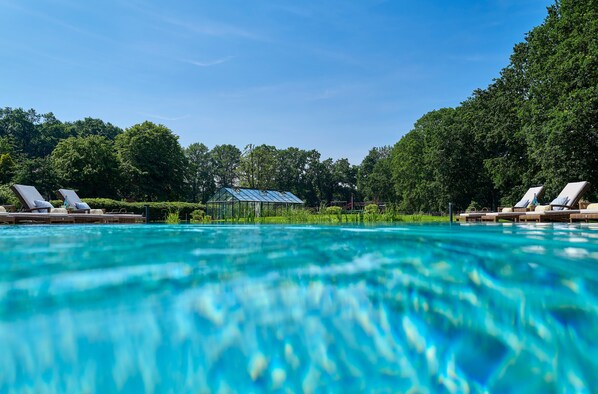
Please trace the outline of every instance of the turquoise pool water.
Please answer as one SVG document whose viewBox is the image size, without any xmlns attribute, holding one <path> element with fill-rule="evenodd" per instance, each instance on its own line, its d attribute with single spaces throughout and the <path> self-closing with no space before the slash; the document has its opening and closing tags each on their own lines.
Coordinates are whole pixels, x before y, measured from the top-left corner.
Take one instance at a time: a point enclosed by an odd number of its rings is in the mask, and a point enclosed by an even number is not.
<svg viewBox="0 0 598 394">
<path fill-rule="evenodd" d="M 0 226 L 0 392 L 176 393 L 191 392 L 277 392 L 542 393 L 597 392 L 598 383 L 598 226 L 440 225 L 410 225 L 387 227 L 139 225 L 91 226 Z"/>
</svg>

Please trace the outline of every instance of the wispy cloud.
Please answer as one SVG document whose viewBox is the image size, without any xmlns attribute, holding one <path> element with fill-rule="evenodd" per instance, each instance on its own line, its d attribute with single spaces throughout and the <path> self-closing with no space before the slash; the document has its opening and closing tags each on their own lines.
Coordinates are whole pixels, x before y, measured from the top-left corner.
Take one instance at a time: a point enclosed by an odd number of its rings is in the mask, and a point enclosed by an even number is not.
<svg viewBox="0 0 598 394">
<path fill-rule="evenodd" d="M 105 41 L 108 41 L 107 37 L 82 28 L 65 22 L 60 18 L 54 17 L 45 13 L 39 12 L 34 8 L 32 8 L 20 5 L 21 4 L 1 2 L 0 5 L 5 5 L 13 9 L 21 12 L 30 16 L 53 24 L 61 27 L 65 29 L 70 30 L 76 33 L 86 35 L 93 38 Z"/>
<path fill-rule="evenodd" d="M 174 117 L 169 117 L 156 114 L 146 113 L 141 112 L 137 114 L 150 118 L 152 118 L 165 121 L 176 121 L 184 119 L 190 117 L 190 115 L 188 114 L 182 116 Z"/>
<path fill-rule="evenodd" d="M 228 56 L 226 57 L 225 57 L 213 60 L 205 61 L 200 61 L 184 59 L 181 61 L 200 67 L 209 67 L 219 65 L 227 62 L 234 58 L 233 56 Z"/>
<path fill-rule="evenodd" d="M 340 90 L 336 89 L 324 89 L 323 91 L 314 95 L 307 100 L 310 101 L 317 101 L 328 100 L 333 98 L 339 94 Z"/>
<path fill-rule="evenodd" d="M 184 20 L 172 17 L 163 17 L 160 19 L 164 22 L 179 28 L 195 33 L 205 35 L 220 37 L 230 36 L 256 40 L 260 40 L 264 39 L 260 35 L 240 27 L 228 24 L 205 20 L 192 23 Z"/>
</svg>

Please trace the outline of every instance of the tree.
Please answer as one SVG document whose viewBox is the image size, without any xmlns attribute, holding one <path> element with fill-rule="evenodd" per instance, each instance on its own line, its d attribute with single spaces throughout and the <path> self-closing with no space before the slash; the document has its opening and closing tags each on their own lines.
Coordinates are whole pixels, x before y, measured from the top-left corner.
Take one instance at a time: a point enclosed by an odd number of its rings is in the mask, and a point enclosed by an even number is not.
<svg viewBox="0 0 598 394">
<path fill-rule="evenodd" d="M 16 152 L 31 157 L 44 157 L 51 153 L 54 148 L 59 141 L 68 136 L 66 129 L 63 123 L 56 119 L 52 113 L 41 115 L 37 114 L 35 110 L 31 109 L 27 112 L 20 108 L 14 109 L 8 107 L 0 110 L 0 137 L 9 139 Z"/>
<path fill-rule="evenodd" d="M 357 167 L 350 164 L 347 158 L 342 158 L 334 162 L 331 169 L 333 182 L 332 198 L 337 201 L 344 201 L 349 202 L 356 193 L 357 173 Z"/>
<path fill-rule="evenodd" d="M 105 122 L 100 119 L 96 119 L 89 117 L 87 117 L 82 120 L 78 120 L 71 123 L 67 123 L 67 127 L 71 135 L 82 137 L 86 137 L 92 135 L 103 136 L 110 140 L 114 140 L 116 136 L 122 133 L 122 129 L 111 124 Z"/>
<path fill-rule="evenodd" d="M 148 121 L 128 128 L 125 132 L 117 136 L 115 142 L 121 167 L 126 180 L 127 187 L 124 194 L 139 199 L 151 201 L 176 200 L 182 196 L 184 189 L 185 174 L 187 163 L 183 150 L 178 141 L 178 137 L 163 125 L 158 125 Z"/>
<path fill-rule="evenodd" d="M 14 173 L 15 167 L 15 163 L 13 159 L 9 153 L 0 153 L 0 184 L 9 183 Z"/>
<path fill-rule="evenodd" d="M 60 186 L 55 172 L 49 157 L 25 159 L 20 161 L 16 167 L 16 172 L 13 179 L 15 183 L 35 186 L 42 195 L 47 199 L 55 198 L 55 193 Z"/>
<path fill-rule="evenodd" d="M 30 143 L 36 139 L 36 125 L 40 120 L 40 116 L 32 109 L 25 111 L 20 108 L 13 109 L 9 107 L 0 110 L 0 136 L 8 140 L 17 152 L 29 155 L 33 154 L 36 145 Z"/>
<path fill-rule="evenodd" d="M 87 197 L 116 197 L 117 187 L 120 183 L 118 162 L 112 142 L 103 136 L 95 135 L 90 135 L 86 137 L 71 137 L 61 141 L 51 154 L 51 162 L 60 184 L 64 187 L 72 188 L 78 191 L 79 195 Z"/>
<path fill-rule="evenodd" d="M 214 193 L 216 188 L 214 178 L 213 170 L 209 150 L 204 144 L 198 143 L 194 143 L 185 149 L 185 153 L 189 167 L 188 172 L 187 181 L 189 185 L 191 202 L 206 202 Z"/>
<path fill-rule="evenodd" d="M 309 188 L 307 178 L 309 152 L 296 148 L 291 147 L 283 150 L 276 151 L 275 184 L 277 189 L 291 192 L 302 199 L 306 199 Z"/>
<path fill-rule="evenodd" d="M 241 155 L 241 151 L 233 145 L 225 144 L 215 146 L 210 152 L 210 158 L 212 165 L 215 180 L 217 188 L 235 186 L 237 181 L 237 171 L 240 161 Z"/>
<path fill-rule="evenodd" d="M 533 29 L 527 36 L 526 74 L 530 82 L 528 98 L 522 107 L 523 132 L 527 141 L 531 161 L 538 168 L 532 179 L 538 183 L 545 183 L 547 195 L 555 195 L 568 181 L 587 180 L 594 185 L 598 184 L 598 80 L 598 6 L 595 0 L 585 1 L 561 0 L 548 8 L 548 15 L 543 24 Z M 598 197 L 598 189 L 594 186 L 592 198 Z"/>
<path fill-rule="evenodd" d="M 277 151 L 274 146 L 265 145 L 255 146 L 250 144 L 246 146 L 245 151 L 241 157 L 240 163 L 238 169 L 238 173 L 241 185 L 250 188 L 266 190 L 276 188 L 276 155 Z"/>
<path fill-rule="evenodd" d="M 372 148 L 363 160 L 358 169 L 357 176 L 357 189 L 364 199 L 370 201 L 394 201 L 394 193 L 392 181 L 391 163 L 390 158 L 391 149 L 388 145 L 383 147 Z"/>
<path fill-rule="evenodd" d="M 13 147 L 8 137 L 0 137 L 0 184 L 9 183 L 12 178 L 14 174 L 15 166 L 15 162 L 12 156 L 13 152 Z"/>
</svg>

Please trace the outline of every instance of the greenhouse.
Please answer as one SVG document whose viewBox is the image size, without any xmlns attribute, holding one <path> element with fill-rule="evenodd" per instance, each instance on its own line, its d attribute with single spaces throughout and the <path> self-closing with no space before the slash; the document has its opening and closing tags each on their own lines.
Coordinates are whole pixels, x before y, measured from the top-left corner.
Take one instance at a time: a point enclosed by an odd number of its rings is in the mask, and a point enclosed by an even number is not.
<svg viewBox="0 0 598 394">
<path fill-rule="evenodd" d="M 206 202 L 206 213 L 213 219 L 241 218 L 271 216 L 277 216 L 296 208 L 301 207 L 304 202 L 292 193 L 283 191 L 264 190 L 241 188 L 222 188 Z"/>
</svg>

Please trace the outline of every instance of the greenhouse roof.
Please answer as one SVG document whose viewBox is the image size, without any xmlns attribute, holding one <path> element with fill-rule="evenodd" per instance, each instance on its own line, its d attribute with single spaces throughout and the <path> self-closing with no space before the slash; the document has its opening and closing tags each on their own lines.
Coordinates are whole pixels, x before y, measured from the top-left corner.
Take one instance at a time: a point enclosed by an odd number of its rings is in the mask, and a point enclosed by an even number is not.
<svg viewBox="0 0 598 394">
<path fill-rule="evenodd" d="M 264 190 L 240 188 L 222 188 L 207 202 L 217 202 L 234 200 L 238 201 L 249 202 L 286 203 L 297 204 L 303 204 L 303 201 L 292 193 L 283 191 Z"/>
</svg>

